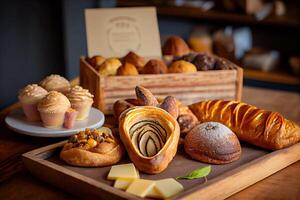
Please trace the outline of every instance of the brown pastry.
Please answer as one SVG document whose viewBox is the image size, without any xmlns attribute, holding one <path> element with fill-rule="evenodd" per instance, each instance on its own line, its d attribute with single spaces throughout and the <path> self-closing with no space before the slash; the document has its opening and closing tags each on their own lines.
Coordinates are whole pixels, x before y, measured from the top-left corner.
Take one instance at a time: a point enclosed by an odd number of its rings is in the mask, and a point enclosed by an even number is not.
<svg viewBox="0 0 300 200">
<path fill-rule="evenodd" d="M 208 163 L 217 164 L 224 164 L 232 162 L 239 159 L 241 155 L 241 147 L 238 139 L 236 135 L 227 127 L 220 123 L 216 122 L 206 122 L 196 126 L 186 135 L 184 143 L 184 148 L 186 153 L 191 157 L 196 160 Z"/>
<path fill-rule="evenodd" d="M 178 121 L 180 127 L 181 137 L 185 137 L 186 134 L 193 128 L 197 125 L 199 121 L 198 120 L 197 118 L 188 107 L 177 101 L 178 106 L 179 110 L 179 114 L 177 119 L 177 123 Z"/>
<path fill-rule="evenodd" d="M 196 55 L 192 62 L 195 66 L 196 66 L 198 71 L 202 71 L 213 70 L 215 66 L 216 61 L 215 57 L 211 56 L 212 55 L 201 53 L 200 53 Z"/>
<path fill-rule="evenodd" d="M 191 64 L 194 59 L 198 54 L 196 53 L 190 53 L 182 56 L 176 57 L 173 58 L 173 63 L 174 61 L 183 60 L 189 62 L 191 62 Z"/>
<path fill-rule="evenodd" d="M 130 63 L 134 65 L 135 67 L 136 65 L 137 70 L 140 72 L 143 68 L 145 64 L 145 59 L 142 57 L 131 51 L 132 52 L 129 52 L 124 58 L 123 56 L 122 62 L 125 63 Z"/>
<path fill-rule="evenodd" d="M 120 117 L 119 128 L 119 134 L 131 160 L 140 171 L 151 174 L 156 174 L 162 172 L 168 165 L 176 154 L 180 131 L 176 119 L 163 109 L 151 106 L 141 106 L 137 107 L 131 108 L 126 112 L 123 112 Z"/>
<path fill-rule="evenodd" d="M 168 73 L 192 73 L 197 72 L 197 68 L 192 63 L 182 60 L 178 60 L 180 61 L 176 61 L 171 64 L 168 69 Z"/>
<path fill-rule="evenodd" d="M 164 44 L 162 49 L 163 53 L 163 55 L 183 56 L 183 55 L 191 53 L 190 52 L 190 50 L 188 46 L 185 41 L 181 38 L 177 36 L 172 36 L 167 39 L 167 40 Z"/>
<path fill-rule="evenodd" d="M 126 99 L 124 100 L 119 100 L 115 102 L 113 106 L 113 110 L 115 118 L 116 119 L 118 120 L 120 115 L 121 115 L 121 113 L 129 108 L 136 106 L 140 105 L 139 104 L 137 100 L 135 99 Z"/>
<path fill-rule="evenodd" d="M 143 74 L 163 74 L 167 73 L 168 69 L 166 65 L 163 61 L 155 59 L 152 59 L 148 61 L 141 72 Z"/>
<path fill-rule="evenodd" d="M 98 71 L 100 67 L 104 62 L 106 60 L 103 56 L 99 55 L 95 55 L 97 56 L 94 56 L 90 58 L 88 58 L 88 61 L 91 65 L 93 67 Z"/>
<path fill-rule="evenodd" d="M 117 71 L 117 75 L 124 75 L 126 76 L 137 75 L 139 74 L 136 68 L 133 64 L 128 63 L 124 63 L 121 67 L 119 67 Z"/>
<path fill-rule="evenodd" d="M 235 64 L 234 64 L 228 60 L 227 59 L 218 57 L 217 59 L 216 57 L 215 68 L 213 69 L 218 70 L 228 70 L 235 69 L 237 68 Z"/>
<path fill-rule="evenodd" d="M 116 75 L 118 69 L 122 64 L 119 59 L 115 58 L 109 58 L 108 60 L 107 58 L 99 68 L 99 74 L 105 76 L 109 76 Z"/>
<path fill-rule="evenodd" d="M 151 92 L 147 89 L 141 86 L 136 86 L 135 90 L 138 102 L 139 105 L 144 106 L 156 106 L 158 105 L 158 101 L 157 100 Z"/>
<path fill-rule="evenodd" d="M 222 123 L 230 128 L 236 134 L 239 139 L 264 148 L 274 150 L 290 146 L 300 141 L 300 129 L 298 125 L 292 121 L 285 119 L 282 115 L 277 112 L 267 111 L 244 103 L 233 101 L 214 100 L 212 101 L 205 101 L 193 104 L 189 107 L 196 116 L 200 122 L 214 121 Z"/>
<path fill-rule="evenodd" d="M 103 128 L 91 130 L 87 129 L 85 131 L 81 131 L 77 134 L 70 137 L 69 141 L 65 144 L 60 154 L 60 158 L 70 165 L 78 166 L 91 167 L 99 167 L 111 165 L 119 162 L 124 154 L 124 149 L 120 143 L 113 135 L 110 129 L 105 127 L 101 127 Z"/>
<path fill-rule="evenodd" d="M 159 107 L 165 110 L 169 113 L 176 119 L 177 119 L 178 115 L 178 107 L 177 102 L 175 97 L 171 96 L 167 96 L 160 105 Z"/>
</svg>

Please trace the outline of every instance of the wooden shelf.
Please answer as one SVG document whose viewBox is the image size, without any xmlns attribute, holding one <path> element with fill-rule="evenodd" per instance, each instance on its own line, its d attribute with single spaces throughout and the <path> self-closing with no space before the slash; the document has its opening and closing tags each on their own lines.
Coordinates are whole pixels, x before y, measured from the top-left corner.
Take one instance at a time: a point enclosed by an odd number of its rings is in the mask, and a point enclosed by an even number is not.
<svg viewBox="0 0 300 200">
<path fill-rule="evenodd" d="M 262 81 L 278 83 L 283 84 L 296 85 L 300 85 L 300 78 L 297 77 L 292 75 L 285 72 L 278 71 L 276 72 L 264 72 L 257 70 L 248 69 L 244 69 L 244 78 Z"/>
<path fill-rule="evenodd" d="M 187 7 L 181 7 L 169 6 L 167 7 L 157 7 L 157 11 L 158 15 L 175 17 L 190 18 L 202 20 L 221 22 L 236 23 L 246 25 L 244 24 L 253 25 L 268 25 L 272 26 L 281 27 L 300 28 L 300 22 L 299 17 L 293 17 L 285 15 L 283 16 L 277 16 L 267 17 L 266 19 L 259 21 L 253 16 L 244 14 L 226 12 L 218 11 L 210 10 L 212 11 L 203 11 L 199 8 Z"/>
</svg>

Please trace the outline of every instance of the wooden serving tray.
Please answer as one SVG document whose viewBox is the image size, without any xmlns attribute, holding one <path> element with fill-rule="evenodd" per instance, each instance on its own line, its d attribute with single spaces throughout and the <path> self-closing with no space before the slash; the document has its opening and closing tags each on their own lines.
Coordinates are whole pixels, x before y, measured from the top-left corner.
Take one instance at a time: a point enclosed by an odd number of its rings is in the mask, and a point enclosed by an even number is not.
<svg viewBox="0 0 300 200">
<path fill-rule="evenodd" d="M 205 184 L 203 179 L 189 180 L 178 180 L 183 185 L 185 190 L 171 199 L 224 199 L 265 178 L 295 162 L 300 160 L 300 143 L 284 149 L 275 151 L 267 151 L 254 146 L 242 143 L 242 155 L 240 160 L 226 165 L 212 165 L 212 171 L 207 178 L 208 180 Z M 30 172 L 36 176 L 62 189 L 86 199 L 98 198 L 103 199 L 142 199 L 118 189 L 113 188 L 113 182 L 105 179 L 111 167 L 93 168 L 73 167 L 66 164 L 59 159 L 59 153 L 66 140 L 58 143 L 43 147 L 23 154 L 23 162 Z M 176 156 L 165 171 L 156 175 L 149 175 L 140 173 L 141 178 L 150 179 L 174 178 L 180 175 L 184 175 L 193 170 L 202 166 L 207 166 L 207 164 L 192 160 L 179 148 Z M 127 157 L 120 163 L 126 163 L 130 162 Z"/>
</svg>

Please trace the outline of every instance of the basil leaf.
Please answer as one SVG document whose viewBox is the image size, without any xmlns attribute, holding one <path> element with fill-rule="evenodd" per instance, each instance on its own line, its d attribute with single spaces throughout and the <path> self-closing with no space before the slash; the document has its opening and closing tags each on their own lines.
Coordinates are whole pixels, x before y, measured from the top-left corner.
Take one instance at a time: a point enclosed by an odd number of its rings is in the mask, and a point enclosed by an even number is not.
<svg viewBox="0 0 300 200">
<path fill-rule="evenodd" d="M 183 176 L 176 177 L 176 179 L 186 179 L 190 180 L 195 179 L 206 177 L 211 171 L 211 166 L 206 166 L 208 167 L 199 168 L 193 171 L 187 175 Z"/>
</svg>

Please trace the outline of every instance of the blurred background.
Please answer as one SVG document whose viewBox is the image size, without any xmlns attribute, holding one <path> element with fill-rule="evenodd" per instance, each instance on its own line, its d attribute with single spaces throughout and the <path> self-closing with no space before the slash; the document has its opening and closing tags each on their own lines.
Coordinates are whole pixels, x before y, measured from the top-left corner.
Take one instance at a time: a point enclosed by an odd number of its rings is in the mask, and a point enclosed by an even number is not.
<svg viewBox="0 0 300 200">
<path fill-rule="evenodd" d="M 56 73 L 72 79 L 79 75 L 79 56 L 87 54 L 87 49 L 84 16 L 84 9 L 89 8 L 139 6 L 156 6 L 162 43 L 169 35 L 178 35 L 184 38 L 193 50 L 201 52 L 210 52 L 226 58 L 234 62 L 244 68 L 244 85 L 296 92 L 300 93 L 300 1 L 266 0 L 176 0 L 148 0 L 142 1 L 120 0 L 54 0 L 50 1 L 30 0 L 12 0 L 1 2 L 0 13 L 0 25 L 1 29 L 0 36 L 0 110 L 16 101 L 17 91 L 29 83 L 38 82 L 47 75 Z"/>
</svg>

